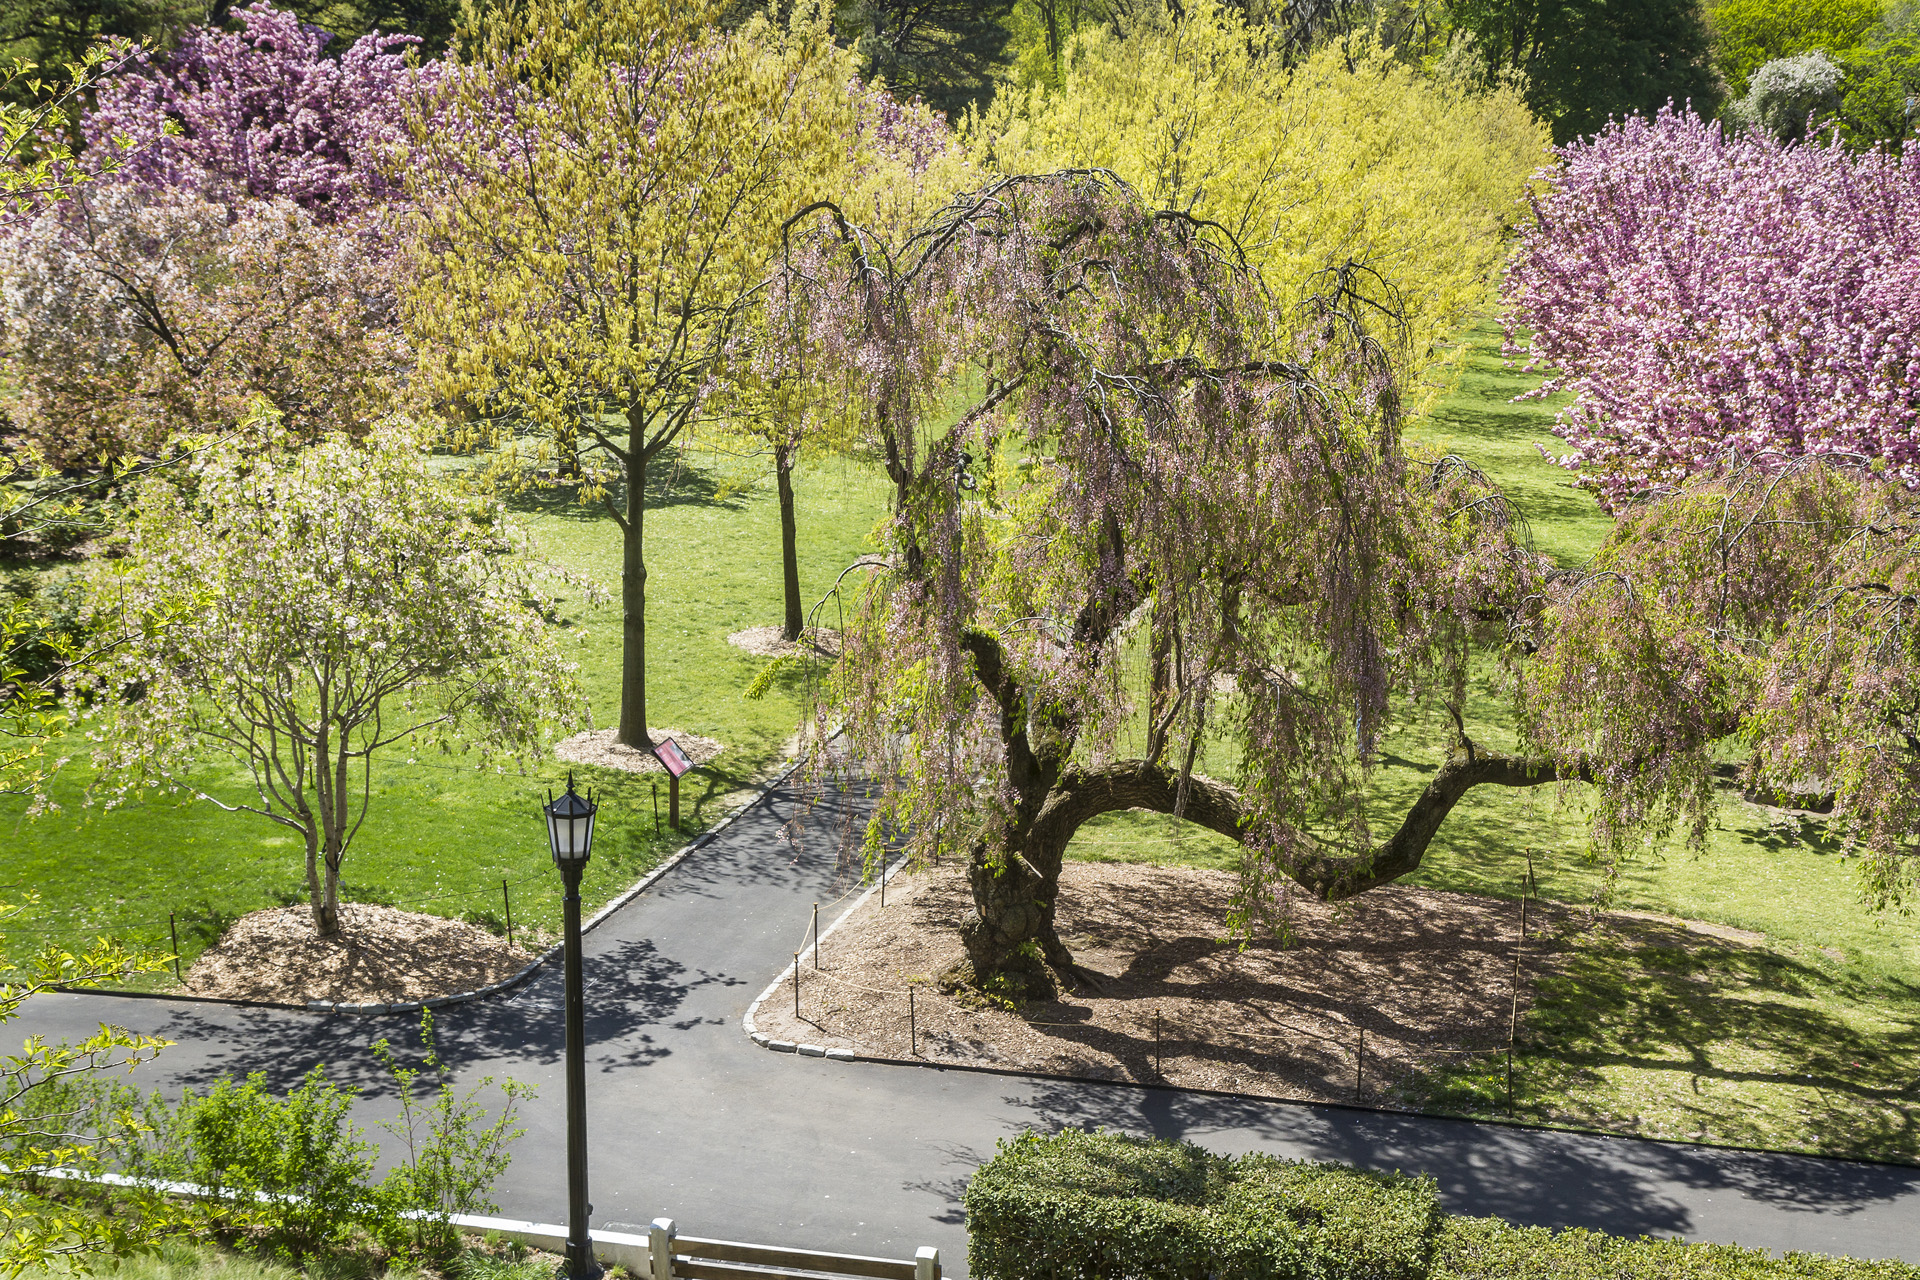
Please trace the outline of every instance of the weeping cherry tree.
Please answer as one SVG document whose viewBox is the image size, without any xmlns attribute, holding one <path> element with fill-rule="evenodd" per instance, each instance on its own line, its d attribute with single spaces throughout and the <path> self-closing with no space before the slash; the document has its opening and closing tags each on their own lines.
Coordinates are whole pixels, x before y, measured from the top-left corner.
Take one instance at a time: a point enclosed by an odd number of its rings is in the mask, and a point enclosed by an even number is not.
<svg viewBox="0 0 1920 1280">
<path fill-rule="evenodd" d="M 1450 807 L 1474 784 L 1532 785 L 1553 775 L 1464 743 L 1396 830 L 1377 842 L 1360 801 L 1399 693 L 1460 702 L 1470 641 L 1538 576 L 1539 562 L 1511 537 L 1511 511 L 1473 470 L 1450 460 L 1412 460 L 1401 447 L 1391 346 L 1368 330 L 1380 281 L 1353 267 L 1332 272 L 1296 327 L 1278 327 L 1259 280 L 1215 226 L 1181 213 L 1148 208 L 1111 174 L 1075 171 L 1005 180 L 959 199 L 892 245 L 825 207 L 798 220 L 791 269 L 816 287 L 817 341 L 862 375 L 864 426 L 895 487 L 884 565 L 869 577 L 831 696 L 859 754 L 889 780 L 875 829 L 900 830 L 918 855 L 964 857 L 975 908 L 962 930 L 968 958 L 952 981 L 1042 992 L 1073 962 L 1054 929 L 1062 856 L 1076 829 L 1098 814 L 1133 808 L 1177 814 L 1239 840 L 1251 851 L 1247 911 L 1267 910 L 1273 870 L 1325 897 L 1352 895 L 1412 869 Z M 1224 732 L 1245 760 L 1237 785 L 1198 773 L 1203 741 Z M 1143 655 L 1146 680 L 1127 679 Z"/>
</svg>

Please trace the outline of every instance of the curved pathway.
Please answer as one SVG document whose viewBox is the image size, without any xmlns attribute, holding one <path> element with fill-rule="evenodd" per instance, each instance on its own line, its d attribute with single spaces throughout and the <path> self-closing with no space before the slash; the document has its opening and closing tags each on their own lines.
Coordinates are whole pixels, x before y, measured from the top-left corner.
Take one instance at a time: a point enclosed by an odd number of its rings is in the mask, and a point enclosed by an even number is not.
<svg viewBox="0 0 1920 1280">
<path fill-rule="evenodd" d="M 1339 1108 L 955 1070 L 803 1058 L 757 1048 L 740 1028 L 747 1007 L 798 948 L 814 900 L 830 920 L 854 900 L 852 873 L 835 858 L 843 812 L 816 810 L 797 848 L 782 833 L 797 798 L 776 789 L 586 937 L 591 1163 L 595 1228 L 638 1229 L 657 1215 L 677 1218 L 683 1233 L 898 1257 L 933 1243 L 951 1275 L 964 1274 L 965 1235 L 959 1195 L 971 1169 L 1024 1127 L 1095 1126 L 1190 1139 L 1221 1151 L 1258 1151 L 1434 1174 L 1450 1210 L 1544 1224 L 1920 1261 L 1920 1169 L 1587 1136 Z M 78 1038 L 103 1019 L 177 1041 L 141 1078 L 170 1089 L 258 1069 L 285 1087 L 318 1061 L 367 1092 L 360 1120 L 372 1127 L 392 1106 L 367 1045 L 381 1036 L 412 1045 L 413 1016 L 334 1016 L 157 999 L 52 994 L 34 999 L 5 1034 Z M 440 1048 L 465 1082 L 489 1073 L 514 1076 L 540 1088 L 524 1115 L 527 1132 L 495 1194 L 509 1216 L 565 1222 L 560 974 L 555 964 L 514 992 L 439 1011 Z"/>
</svg>

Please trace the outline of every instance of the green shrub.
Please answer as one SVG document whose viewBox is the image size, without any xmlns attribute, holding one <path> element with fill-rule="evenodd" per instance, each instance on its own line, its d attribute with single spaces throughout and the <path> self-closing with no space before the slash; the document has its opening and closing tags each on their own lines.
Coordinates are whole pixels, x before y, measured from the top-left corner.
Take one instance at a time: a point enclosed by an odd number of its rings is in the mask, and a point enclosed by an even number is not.
<svg viewBox="0 0 1920 1280">
<path fill-rule="evenodd" d="M 1515 1227 L 1497 1219 L 1451 1217 L 1442 1225 L 1435 1253 L 1432 1280 L 1920 1280 L 1920 1268 L 1896 1261 L 1874 1262 L 1801 1253 L 1774 1258 L 1766 1250 L 1640 1238 L 1624 1238 L 1578 1229 L 1562 1231 Z"/>
<path fill-rule="evenodd" d="M 1512 1226 L 1498 1219 L 1444 1216 L 1432 1181 L 1254 1155 L 1233 1158 L 1210 1153 L 1192 1144 L 1069 1130 L 1049 1137 L 1031 1133 L 1000 1143 L 996 1155 L 975 1174 L 965 1194 L 971 1273 L 979 1280 L 1486 1280 L 1920 1280 L 1920 1266 L 1797 1253 L 1775 1258 L 1765 1250 Z"/>
<path fill-rule="evenodd" d="M 149 1108 L 153 1131 L 136 1171 L 141 1174 L 196 1184 L 214 1193 L 209 1205 L 218 1226 L 258 1234 L 273 1248 L 291 1255 L 309 1255 L 344 1242 L 358 1227 L 378 1235 L 391 1234 L 395 1207 L 370 1183 L 376 1149 L 347 1118 L 355 1094 L 328 1081 L 318 1065 L 284 1098 L 273 1096 L 257 1071 L 242 1082 L 223 1079 L 205 1094 L 186 1093 L 176 1108 Z"/>
<path fill-rule="evenodd" d="M 517 1081 L 486 1078 L 458 1093 L 436 1048 L 431 1017 L 423 1014 L 421 1029 L 426 1065 L 417 1069 L 402 1066 L 384 1038 L 373 1048 L 395 1081 L 401 1115 L 384 1127 L 396 1138 L 391 1169 L 377 1182 L 372 1178 L 377 1149 L 349 1119 L 356 1092 L 331 1083 L 318 1065 L 285 1097 L 273 1096 L 259 1072 L 241 1082 L 222 1080 L 204 1095 L 188 1090 L 177 1105 L 148 1097 L 133 1143 L 115 1139 L 110 1152 L 128 1172 L 148 1178 L 193 1183 L 214 1193 L 201 1207 L 204 1227 L 227 1236 L 249 1238 L 284 1256 L 312 1258 L 367 1239 L 390 1253 L 444 1261 L 457 1255 L 462 1245 L 448 1215 L 492 1211 L 488 1190 L 509 1162 L 519 1101 L 533 1092 Z M 505 1102 L 493 1117 L 479 1100 L 483 1091 L 497 1086 Z M 423 1073 L 436 1083 L 430 1093 L 419 1088 Z"/>
<path fill-rule="evenodd" d="M 1141 1141 L 1114 1134 L 1067 1131 L 1047 1138 L 1031 1133 L 1000 1145 L 995 1157 L 975 1174 L 966 1192 L 970 1271 L 980 1280 L 1122 1280 L 1145 1276 L 1221 1280 L 1416 1280 L 1426 1276 L 1439 1209 L 1432 1181 L 1256 1156 L 1236 1158 L 1213 1155 L 1190 1143 Z"/>
</svg>

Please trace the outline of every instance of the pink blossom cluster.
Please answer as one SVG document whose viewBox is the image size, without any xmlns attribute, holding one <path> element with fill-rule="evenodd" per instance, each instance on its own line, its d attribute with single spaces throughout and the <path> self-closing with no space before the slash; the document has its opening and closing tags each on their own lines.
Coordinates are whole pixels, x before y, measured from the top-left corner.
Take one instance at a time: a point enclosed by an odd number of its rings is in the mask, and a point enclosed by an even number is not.
<svg viewBox="0 0 1920 1280">
<path fill-rule="evenodd" d="M 956 144 L 955 136 L 944 116 L 928 107 L 917 96 L 909 102 L 902 102 L 883 89 L 870 89 L 857 78 L 849 84 L 849 92 L 858 106 L 855 128 L 856 137 L 870 138 L 877 151 L 889 159 L 903 163 L 912 172 L 924 172 L 934 160 L 951 152 Z"/>
<path fill-rule="evenodd" d="M 207 192 L 210 187 L 234 186 L 245 196 L 288 198 L 324 222 L 345 219 L 397 196 L 400 186 L 395 155 L 405 143 L 403 99 L 419 76 L 434 74 L 435 68 L 408 69 L 404 51 L 419 41 L 409 36 L 371 35 L 354 42 L 337 60 L 324 55 L 331 34 L 262 2 L 236 10 L 243 27 L 238 33 L 200 26 L 188 30 L 174 53 L 158 59 L 148 55 L 103 87 L 83 126 L 90 146 L 100 150 L 113 137 L 135 142 L 126 173 L 138 183 Z M 164 136 L 168 120 L 179 126 L 177 136 Z"/>
<path fill-rule="evenodd" d="M 1573 448 L 1562 460 L 1610 506 L 1726 459 L 1848 453 L 1879 457 L 1907 485 L 1920 485 L 1920 155 L 1850 154 L 1835 141 L 1786 145 L 1752 132 L 1730 133 L 1687 112 L 1668 109 L 1651 121 L 1630 117 L 1560 151 L 1561 161 L 1508 270 L 1508 331 L 1529 330 L 1531 364 L 1555 371 L 1536 395 L 1574 392 L 1555 429 Z"/>
</svg>

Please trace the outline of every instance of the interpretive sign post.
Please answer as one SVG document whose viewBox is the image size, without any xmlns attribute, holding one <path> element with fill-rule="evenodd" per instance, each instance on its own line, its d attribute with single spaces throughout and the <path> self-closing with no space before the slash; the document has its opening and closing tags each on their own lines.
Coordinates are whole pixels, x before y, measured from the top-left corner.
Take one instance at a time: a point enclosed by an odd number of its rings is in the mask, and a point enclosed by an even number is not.
<svg viewBox="0 0 1920 1280">
<path fill-rule="evenodd" d="M 656 744 L 652 753 L 670 775 L 669 824 L 677 832 L 680 828 L 679 801 L 679 780 L 692 766 L 692 761 L 673 739 L 667 738 Z"/>
</svg>

